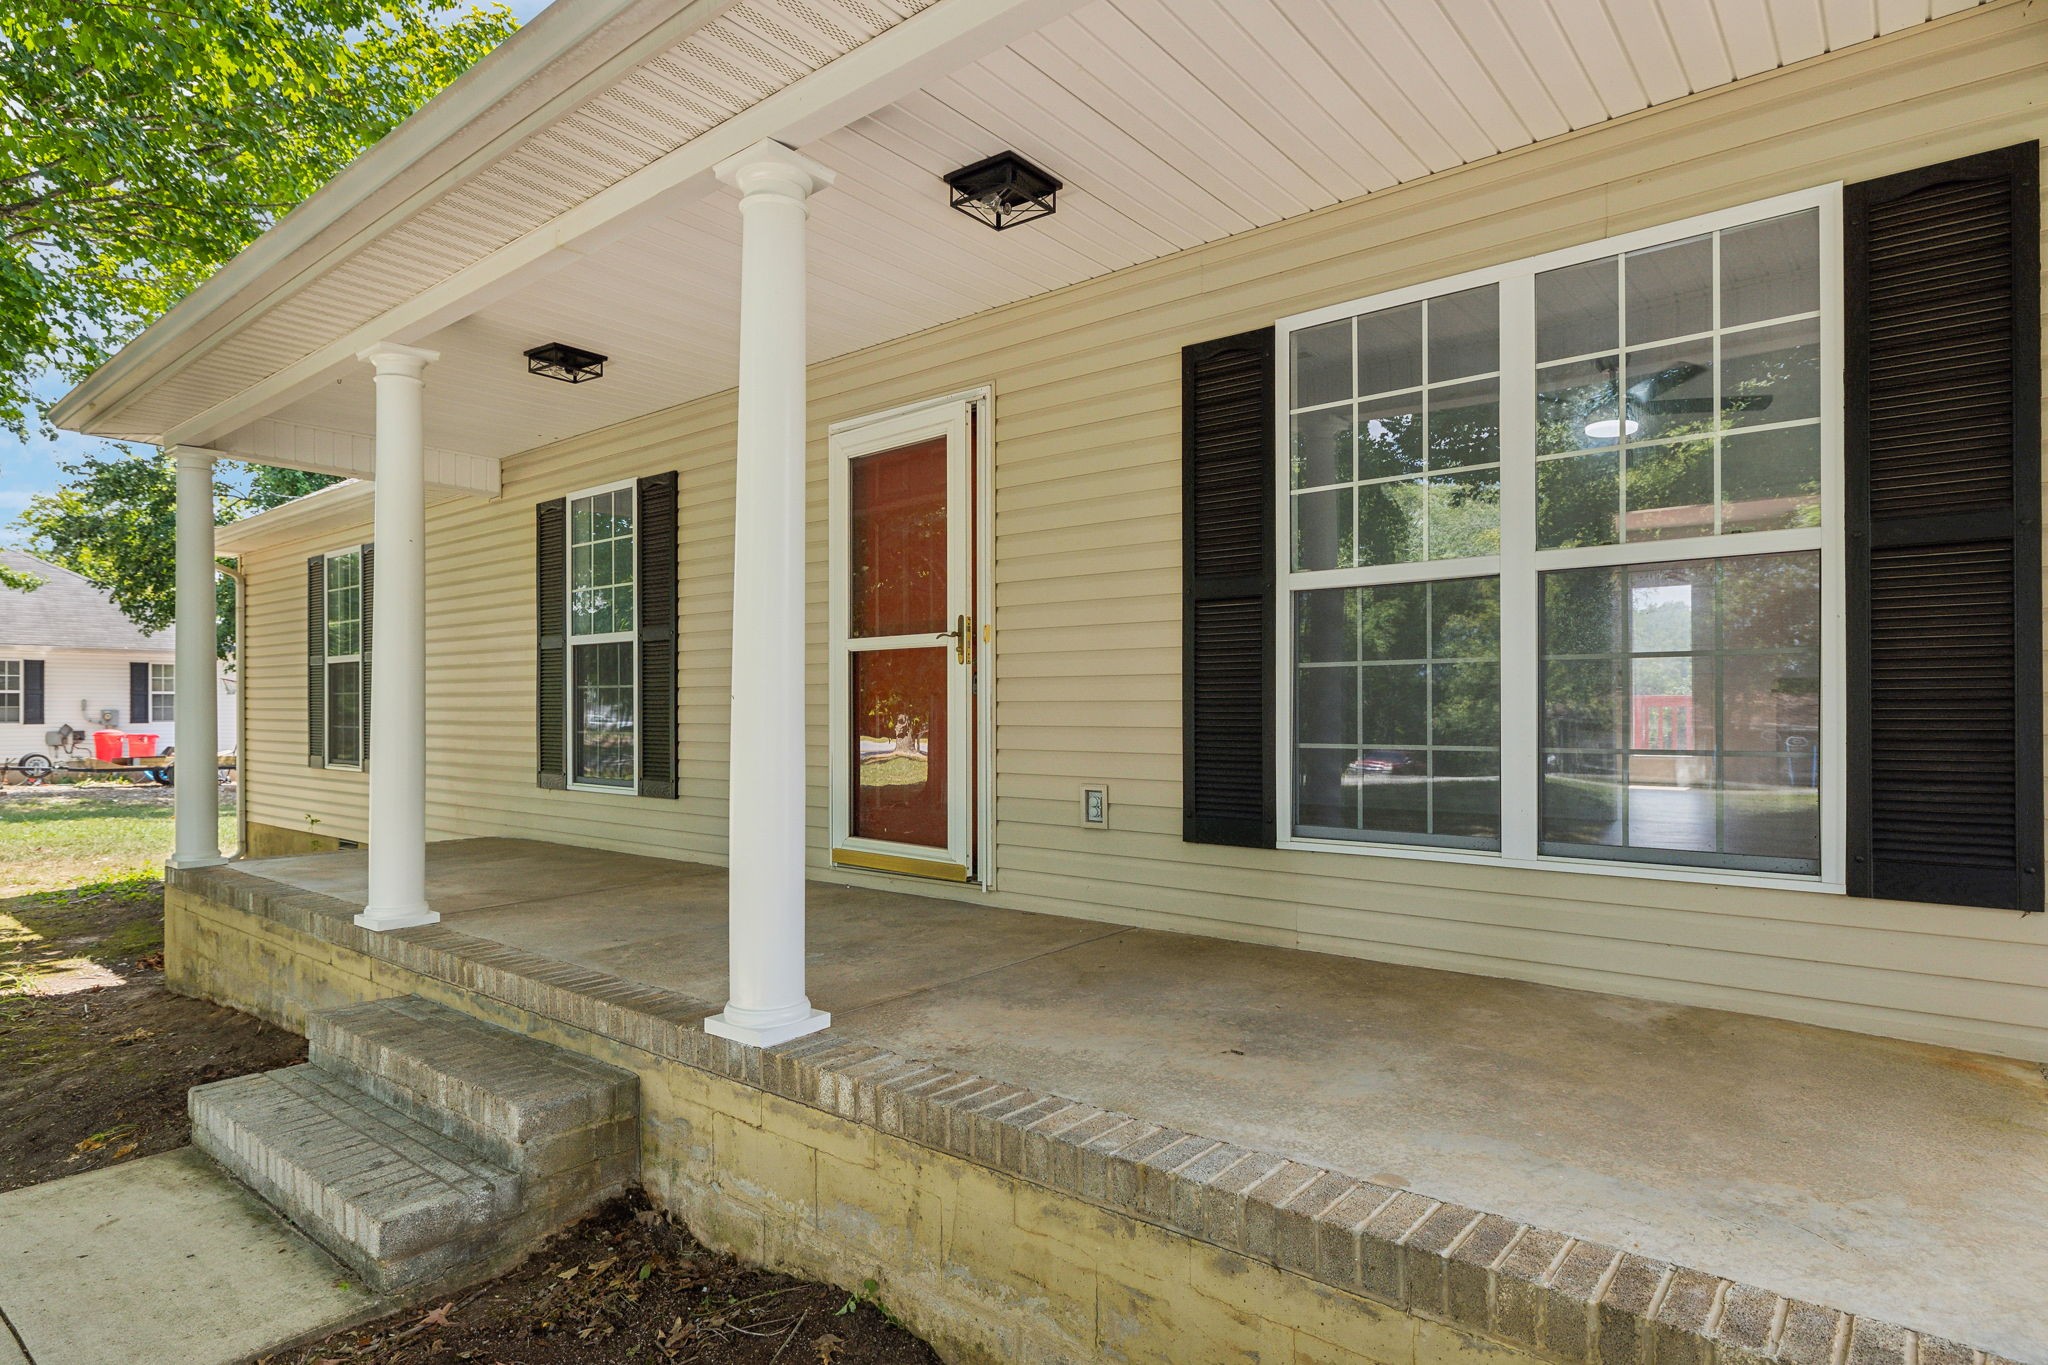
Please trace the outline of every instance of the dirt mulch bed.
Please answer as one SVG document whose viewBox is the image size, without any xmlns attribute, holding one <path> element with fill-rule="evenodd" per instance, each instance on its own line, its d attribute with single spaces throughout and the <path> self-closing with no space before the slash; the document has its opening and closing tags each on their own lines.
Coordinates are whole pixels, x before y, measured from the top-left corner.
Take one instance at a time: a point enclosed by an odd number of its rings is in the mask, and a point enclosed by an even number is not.
<svg viewBox="0 0 2048 1365">
<path fill-rule="evenodd" d="M 180 1147 L 190 1138 L 185 1096 L 190 1086 L 304 1061 L 304 1040 L 247 1015 L 165 991 L 159 973 L 138 973 L 125 983 L 65 996 L 0 1000 L 0 1114 L 0 1191 L 29 1185 Z"/>
<path fill-rule="evenodd" d="M 477 1362 L 481 1365 L 550 1365 L 554 1362 L 632 1361 L 663 1365 L 935 1365 L 941 1358 L 889 1315 L 870 1284 L 859 1294 L 756 1268 L 706 1249 L 636 1193 L 617 1200 L 551 1239 L 516 1270 L 423 1310 L 407 1311 L 257 1360 L 257 1365 L 313 1365 Z"/>
<path fill-rule="evenodd" d="M 189 1140 L 185 1092 L 193 1085 L 303 1061 L 306 1047 L 298 1036 L 240 1012 L 169 993 L 162 984 L 162 885 L 145 877 L 90 885 L 65 894 L 0 898 L 0 922 L 17 927 L 20 938 L 0 959 L 0 978 L 12 988 L 0 996 L 0 1188 L 13 1189 L 180 1147 Z"/>
</svg>

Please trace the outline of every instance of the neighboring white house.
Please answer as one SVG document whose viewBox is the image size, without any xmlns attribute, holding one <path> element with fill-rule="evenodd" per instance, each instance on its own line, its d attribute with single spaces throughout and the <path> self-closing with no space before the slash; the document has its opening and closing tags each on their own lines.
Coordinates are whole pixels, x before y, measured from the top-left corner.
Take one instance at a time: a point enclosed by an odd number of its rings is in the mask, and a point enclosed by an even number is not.
<svg viewBox="0 0 2048 1365">
<path fill-rule="evenodd" d="M 0 550 L 0 564 L 38 577 L 42 584 L 28 593 L 0 588 L 0 762 L 12 765 L 38 753 L 57 761 L 91 755 L 93 731 L 111 729 L 157 735 L 159 752 L 176 744 L 174 681 L 174 629 L 146 634 L 125 616 L 99 587 L 73 572 L 18 551 Z M 236 737 L 234 687 L 223 668 L 216 689 L 220 749 L 232 750 Z"/>
</svg>

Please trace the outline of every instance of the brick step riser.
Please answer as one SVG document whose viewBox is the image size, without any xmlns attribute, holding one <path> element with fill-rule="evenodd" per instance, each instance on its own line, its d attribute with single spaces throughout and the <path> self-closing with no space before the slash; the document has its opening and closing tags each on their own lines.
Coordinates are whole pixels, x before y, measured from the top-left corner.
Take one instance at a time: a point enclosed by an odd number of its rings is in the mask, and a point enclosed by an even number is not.
<svg viewBox="0 0 2048 1365">
<path fill-rule="evenodd" d="M 561 1105 L 544 1114 L 510 1115 L 499 1096 L 439 1070 L 423 1059 L 344 1035 L 336 1037 L 330 1033 L 309 1048 L 310 1064 L 415 1120 L 533 1180 L 547 1181 L 591 1163 L 621 1168 L 620 1183 L 630 1181 L 638 1169 L 637 1094 L 629 1094 L 623 1107 L 610 1096 L 592 1096 L 585 1102 Z"/>
<path fill-rule="evenodd" d="M 308 1163 L 305 1155 L 243 1123 L 205 1094 L 196 1091 L 191 1104 L 193 1143 L 376 1290 L 387 1292 L 442 1279 L 454 1270 L 493 1253 L 523 1213 L 519 1180 L 503 1171 L 482 1190 L 457 1200 L 445 1196 L 373 1215 L 339 1194 Z M 309 1107 L 305 1121 L 316 1124 L 323 1116 Z"/>
</svg>

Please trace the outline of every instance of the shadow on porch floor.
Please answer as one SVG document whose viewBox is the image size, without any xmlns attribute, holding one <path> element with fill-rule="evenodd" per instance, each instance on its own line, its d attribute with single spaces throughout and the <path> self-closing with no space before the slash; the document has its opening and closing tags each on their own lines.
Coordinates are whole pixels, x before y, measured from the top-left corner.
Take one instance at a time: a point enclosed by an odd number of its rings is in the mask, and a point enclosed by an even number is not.
<svg viewBox="0 0 2048 1365">
<path fill-rule="evenodd" d="M 1503 1215 L 2027 1359 L 2048 1359 L 2040 1286 L 2048 1279 L 2048 1077 L 2034 1064 L 1706 1009 L 1109 925 L 814 882 L 810 890 L 810 994 L 842 1033 L 892 1050 Z M 526 841 L 463 840 L 429 847 L 429 896 L 451 929 L 717 1005 L 725 993 L 725 884 L 722 869 Z M 361 903 L 365 855 L 355 851 L 236 864 L 244 873 Z"/>
</svg>

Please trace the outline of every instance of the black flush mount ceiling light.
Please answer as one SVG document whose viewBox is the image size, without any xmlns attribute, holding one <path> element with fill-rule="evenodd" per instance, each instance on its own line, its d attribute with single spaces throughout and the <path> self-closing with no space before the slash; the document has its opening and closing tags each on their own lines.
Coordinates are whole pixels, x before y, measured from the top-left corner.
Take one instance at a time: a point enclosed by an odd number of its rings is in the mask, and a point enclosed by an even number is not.
<svg viewBox="0 0 2048 1365">
<path fill-rule="evenodd" d="M 548 377 L 574 384 L 602 377 L 607 357 L 558 342 L 552 342 L 525 351 L 529 373 Z"/>
<path fill-rule="evenodd" d="M 950 173 L 943 178 L 951 189 L 951 206 L 999 231 L 1019 224 L 1052 215 L 1056 210 L 1056 194 L 1062 187 L 1060 181 L 1013 152 L 1006 151 Z"/>
</svg>

